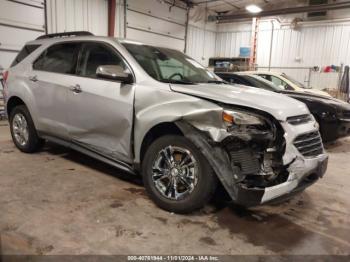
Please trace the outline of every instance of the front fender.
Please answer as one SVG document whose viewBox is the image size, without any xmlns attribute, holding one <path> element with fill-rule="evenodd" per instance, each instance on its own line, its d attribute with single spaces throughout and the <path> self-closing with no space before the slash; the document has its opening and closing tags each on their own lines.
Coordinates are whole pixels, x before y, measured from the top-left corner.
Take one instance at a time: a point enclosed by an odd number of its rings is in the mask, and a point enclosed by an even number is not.
<svg viewBox="0 0 350 262">
<path fill-rule="evenodd" d="M 141 145 L 146 135 L 151 129 L 159 124 L 167 122 L 172 122 L 173 123 L 180 120 L 185 120 L 200 130 L 207 132 L 214 141 L 220 140 L 223 135 L 226 131 L 223 126 L 222 119 L 222 114 L 223 108 L 214 103 L 206 100 L 191 96 L 170 91 L 160 90 L 146 90 L 150 87 L 143 86 L 142 88 L 138 88 L 135 95 L 135 112 L 134 135 L 134 145 L 135 163 L 140 163 Z"/>
<path fill-rule="evenodd" d="M 218 178 L 232 199 L 232 200 L 236 200 L 238 196 L 238 189 L 237 183 L 239 182 L 240 178 L 239 174 L 236 174 L 231 165 L 229 157 L 227 153 L 223 147 L 216 143 L 210 143 L 212 140 L 204 133 L 194 127 L 185 121 L 177 121 L 176 124 L 189 140 L 199 149 L 209 162 Z"/>
</svg>

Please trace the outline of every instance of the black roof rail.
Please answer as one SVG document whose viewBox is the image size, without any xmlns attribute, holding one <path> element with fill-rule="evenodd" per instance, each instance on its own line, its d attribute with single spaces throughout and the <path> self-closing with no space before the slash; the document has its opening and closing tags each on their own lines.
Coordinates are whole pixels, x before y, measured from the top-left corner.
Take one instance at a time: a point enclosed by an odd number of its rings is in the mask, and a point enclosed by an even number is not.
<svg viewBox="0 0 350 262">
<path fill-rule="evenodd" d="M 86 31 L 74 31 L 70 32 L 66 32 L 60 33 L 48 34 L 40 36 L 35 40 L 46 39 L 58 37 L 62 37 L 77 36 L 92 36 L 94 35 L 90 32 Z"/>
</svg>

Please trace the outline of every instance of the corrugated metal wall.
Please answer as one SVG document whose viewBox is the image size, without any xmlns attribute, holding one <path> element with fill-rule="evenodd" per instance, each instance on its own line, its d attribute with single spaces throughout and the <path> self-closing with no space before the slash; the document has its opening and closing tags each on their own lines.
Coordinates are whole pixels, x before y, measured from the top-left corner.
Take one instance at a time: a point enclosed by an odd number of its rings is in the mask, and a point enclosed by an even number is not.
<svg viewBox="0 0 350 262">
<path fill-rule="evenodd" d="M 251 41 L 251 31 L 235 31 L 231 32 L 218 32 L 217 34 L 216 51 L 215 49 L 216 56 L 225 57 L 238 57 L 239 55 L 239 51 L 240 47 L 250 47 Z"/>
<path fill-rule="evenodd" d="M 49 33 L 63 32 L 68 31 L 77 31 L 82 30 L 89 31 L 97 35 L 107 35 L 108 31 L 108 1 L 106 0 L 47 0 L 47 15 L 48 19 L 47 24 Z"/>
<path fill-rule="evenodd" d="M 350 23 L 329 23 L 320 22 L 301 25 L 297 30 L 288 27 L 281 27 L 275 23 L 275 27 L 273 37 L 273 42 L 271 58 L 271 67 L 312 67 L 317 66 L 321 68 L 332 64 L 338 66 L 342 63 L 349 64 L 350 58 Z M 237 24 L 219 25 L 218 28 L 215 54 L 218 56 L 239 56 L 239 47 L 250 46 L 251 31 L 246 29 L 247 27 L 237 30 Z M 262 67 L 268 67 L 269 65 L 272 31 L 271 21 L 266 21 L 261 24 L 258 36 L 257 64 Z M 311 72 L 310 86 L 318 89 L 331 88 L 336 88 L 338 81 L 338 73 L 327 73 Z M 282 71 L 290 75 L 306 85 L 308 85 L 309 73 L 309 69 L 272 69 L 275 71 Z"/>
<path fill-rule="evenodd" d="M 208 62 L 210 57 L 215 57 L 216 36 L 216 32 L 204 29 L 193 25 L 189 25 L 187 37 L 187 48 L 186 53 L 204 66 L 208 66 Z"/>
<path fill-rule="evenodd" d="M 268 70 L 267 67 L 310 67 L 314 64 L 310 64 L 306 60 L 302 58 L 302 38 L 303 34 L 299 31 L 293 30 L 289 28 L 287 29 L 278 28 L 273 30 L 273 36 L 272 33 L 272 29 L 265 29 L 269 26 L 272 27 L 271 23 L 268 23 L 268 26 L 261 26 L 265 28 L 259 30 L 258 37 L 257 64 L 261 67 L 259 70 Z M 276 71 L 283 72 L 291 76 L 303 84 L 308 85 L 309 71 L 308 69 L 283 69 L 273 68 L 272 71 Z M 273 41 L 272 45 L 271 60 L 270 64 L 270 59 L 271 39 Z"/>
<path fill-rule="evenodd" d="M 317 66 L 321 68 L 330 65 L 339 65 L 342 63 L 349 64 L 350 58 L 350 24 L 326 24 L 322 25 L 303 26 L 299 29 L 295 30 L 288 28 L 281 28 L 274 31 L 273 44 L 271 62 L 271 66 L 284 67 L 310 67 Z M 337 88 L 338 73 L 323 73 L 313 72 L 311 75 L 311 86 L 319 89 L 328 88 Z M 259 33 L 258 56 L 257 62 L 261 66 L 268 66 L 269 48 L 271 41 L 271 30 L 263 30 Z M 300 81 L 306 82 L 309 74 L 308 70 L 288 70 L 284 69 L 285 72 L 292 75 Z"/>
</svg>

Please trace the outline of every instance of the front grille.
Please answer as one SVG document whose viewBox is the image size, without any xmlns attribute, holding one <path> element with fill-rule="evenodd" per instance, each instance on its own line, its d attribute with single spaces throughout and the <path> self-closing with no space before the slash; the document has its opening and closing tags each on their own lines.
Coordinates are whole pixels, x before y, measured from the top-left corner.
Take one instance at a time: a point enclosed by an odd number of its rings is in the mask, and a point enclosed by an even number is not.
<svg viewBox="0 0 350 262">
<path fill-rule="evenodd" d="M 312 157 L 317 156 L 323 153 L 323 146 L 321 137 L 319 131 L 314 131 L 316 132 L 305 133 L 307 134 L 300 135 L 294 140 L 294 144 L 295 146 L 302 155 L 306 157 Z"/>
<path fill-rule="evenodd" d="M 307 123 L 312 121 L 312 118 L 310 114 L 307 114 L 303 115 L 295 116 L 287 118 L 287 122 L 293 125 L 298 125 Z"/>
</svg>

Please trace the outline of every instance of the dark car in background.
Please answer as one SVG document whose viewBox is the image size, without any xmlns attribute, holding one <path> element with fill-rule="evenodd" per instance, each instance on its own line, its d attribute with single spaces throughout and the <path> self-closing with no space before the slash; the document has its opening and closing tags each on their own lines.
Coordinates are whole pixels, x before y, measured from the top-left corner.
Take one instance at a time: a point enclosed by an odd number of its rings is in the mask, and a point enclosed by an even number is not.
<svg viewBox="0 0 350 262">
<path fill-rule="evenodd" d="M 221 78 L 230 83 L 251 86 L 285 94 L 306 104 L 313 115 L 320 125 L 320 131 L 324 142 L 330 142 L 342 137 L 350 135 L 350 104 L 337 99 L 318 95 L 287 90 L 281 88 L 261 77 L 248 73 L 240 72 L 238 73 L 215 73 Z"/>
</svg>

